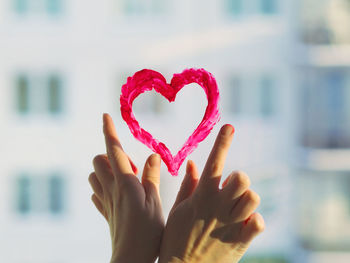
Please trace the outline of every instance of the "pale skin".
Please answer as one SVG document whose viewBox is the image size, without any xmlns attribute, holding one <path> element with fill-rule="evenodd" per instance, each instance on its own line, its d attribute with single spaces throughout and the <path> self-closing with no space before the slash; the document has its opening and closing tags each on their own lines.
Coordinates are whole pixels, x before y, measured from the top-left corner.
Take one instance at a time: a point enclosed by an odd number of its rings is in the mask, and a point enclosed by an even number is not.
<svg viewBox="0 0 350 263">
<path fill-rule="evenodd" d="M 253 191 L 249 189 L 249 179 L 243 172 L 233 172 L 219 188 L 223 168 L 228 150 L 233 137 L 233 126 L 225 125 L 221 128 L 200 179 L 194 162 L 188 161 L 186 169 L 186 173 L 165 227 L 163 217 L 159 192 L 160 172 L 160 156 L 154 153 L 146 160 L 141 181 L 136 176 L 137 168 L 123 150 L 117 135 L 111 118 L 108 114 L 104 114 L 104 131 L 107 153 L 95 157 L 93 162 L 95 171 L 89 175 L 89 181 L 94 192 L 92 199 L 96 207 L 108 222 L 112 241 L 112 254 L 111 263 L 127 262 L 141 263 L 154 262 L 159 255 L 159 263 L 168 262 L 231 262 L 238 262 L 246 251 L 254 237 L 264 230 L 264 221 L 260 214 L 254 212 L 259 203 L 259 196 Z"/>
</svg>

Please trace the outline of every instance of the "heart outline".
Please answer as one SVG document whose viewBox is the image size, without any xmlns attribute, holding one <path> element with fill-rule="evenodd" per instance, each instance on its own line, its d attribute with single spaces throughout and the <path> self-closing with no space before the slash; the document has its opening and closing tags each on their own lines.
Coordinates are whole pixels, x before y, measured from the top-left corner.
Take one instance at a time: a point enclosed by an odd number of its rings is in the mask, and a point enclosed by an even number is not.
<svg viewBox="0 0 350 263">
<path fill-rule="evenodd" d="M 220 96 L 216 81 L 211 73 L 203 69 L 189 68 L 191 69 L 185 69 L 182 73 L 174 74 L 169 85 L 163 75 L 156 71 L 148 69 L 144 69 L 137 72 L 131 77 L 128 77 L 126 83 L 122 87 L 120 99 L 120 108 L 122 117 L 127 124 L 131 132 L 135 138 L 144 144 L 153 151 L 159 154 L 173 176 L 177 176 L 179 168 L 188 155 L 192 153 L 201 141 L 207 137 L 216 123 L 220 120 L 220 116 L 218 104 Z M 170 103 L 175 101 L 177 93 L 185 86 L 195 82 L 202 87 L 206 94 L 208 102 L 203 119 L 192 134 L 188 138 L 180 150 L 173 156 L 165 144 L 156 139 L 147 131 L 141 128 L 133 113 L 132 108 L 133 101 L 141 94 L 145 92 L 153 89 L 167 99 Z"/>
</svg>

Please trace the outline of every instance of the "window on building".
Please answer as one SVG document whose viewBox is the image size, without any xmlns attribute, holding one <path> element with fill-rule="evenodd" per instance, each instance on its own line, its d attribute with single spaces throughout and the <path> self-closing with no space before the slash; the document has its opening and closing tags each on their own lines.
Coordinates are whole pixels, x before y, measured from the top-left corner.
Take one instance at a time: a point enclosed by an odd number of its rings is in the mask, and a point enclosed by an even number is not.
<svg viewBox="0 0 350 263">
<path fill-rule="evenodd" d="M 50 74 L 47 78 L 47 74 L 21 74 L 16 77 L 15 87 L 16 91 L 15 95 L 16 97 L 16 109 L 19 114 L 31 113 L 31 117 L 35 115 L 52 114 L 57 114 L 63 112 L 63 84 L 62 77 L 57 74 Z"/>
<path fill-rule="evenodd" d="M 27 113 L 29 110 L 29 82 L 27 76 L 23 75 L 19 75 L 16 80 L 16 86 L 17 106 L 17 111 L 21 114 Z"/>
<path fill-rule="evenodd" d="M 61 13 L 62 9 L 62 0 L 46 0 L 47 10 L 48 13 L 54 15 Z"/>
<path fill-rule="evenodd" d="M 14 8 L 16 13 L 20 14 L 41 15 L 43 14 L 54 15 L 60 14 L 62 11 L 62 1 L 64 0 L 43 0 L 37 1 L 39 0 L 13 0 L 14 2 Z"/>
<path fill-rule="evenodd" d="M 62 85 L 61 81 L 62 81 L 60 77 L 56 75 L 53 75 L 49 77 L 48 84 L 48 93 L 49 111 L 54 114 L 55 113 L 59 113 L 62 109 Z"/>
<path fill-rule="evenodd" d="M 313 148 L 350 148 L 350 126 L 346 120 L 350 120 L 350 112 L 348 107 L 350 100 L 347 91 L 350 86 L 349 69 L 340 68 L 336 69 L 316 69 L 305 70 L 303 80 L 303 85 L 300 93 L 302 97 L 300 99 L 303 103 L 300 111 L 302 123 L 301 126 L 302 142 L 303 146 Z"/>
<path fill-rule="evenodd" d="M 25 175 L 22 175 L 18 177 L 16 182 L 17 186 L 17 192 L 18 190 L 17 197 L 17 209 L 18 213 L 23 214 L 27 214 L 31 209 L 31 181 L 29 176 Z"/>
<path fill-rule="evenodd" d="M 63 177 L 58 174 L 50 176 L 49 179 L 49 208 L 50 212 L 56 214 L 56 213 L 60 213 L 63 211 L 64 205 L 64 182 Z"/>
<path fill-rule="evenodd" d="M 242 13 L 243 11 L 243 0 L 227 0 L 227 8 L 230 13 L 234 15 L 238 15 Z"/>
<path fill-rule="evenodd" d="M 27 12 L 28 10 L 28 1 L 30 0 L 14 0 L 14 7 L 15 11 L 19 14 L 23 14 Z"/>
<path fill-rule="evenodd" d="M 243 113 L 242 112 L 242 98 L 243 94 L 242 85 L 242 80 L 240 77 L 236 76 L 232 77 L 229 86 L 230 92 L 229 109 L 230 107 L 232 113 L 237 114 Z"/>
<path fill-rule="evenodd" d="M 276 1 L 278 0 L 260 0 L 261 6 L 261 12 L 264 14 L 272 14 L 276 13 L 277 9 L 277 5 Z"/>
<path fill-rule="evenodd" d="M 164 1 L 160 0 L 124 0 L 123 3 L 123 8 L 126 14 L 129 15 L 148 15 L 160 13 L 164 8 Z"/>
<path fill-rule="evenodd" d="M 64 210 L 64 206 L 65 198 L 64 200 L 65 183 L 64 178 L 61 174 L 55 173 L 50 175 L 34 174 L 27 174 L 18 176 L 16 182 L 16 201 L 17 199 L 16 209 L 17 213 L 24 215 L 47 214 L 61 214 Z"/>
<path fill-rule="evenodd" d="M 262 77 L 259 84 L 260 92 L 260 112 L 262 116 L 270 116 L 274 114 L 275 113 L 276 93 L 277 92 L 273 78 L 268 76 L 263 76 L 265 77 Z"/>
</svg>

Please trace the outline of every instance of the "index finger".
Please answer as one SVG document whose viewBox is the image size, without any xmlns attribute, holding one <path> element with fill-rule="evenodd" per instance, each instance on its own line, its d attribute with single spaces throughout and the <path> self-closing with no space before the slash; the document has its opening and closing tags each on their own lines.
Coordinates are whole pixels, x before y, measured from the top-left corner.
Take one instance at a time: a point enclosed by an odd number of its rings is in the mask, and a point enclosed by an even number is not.
<svg viewBox="0 0 350 263">
<path fill-rule="evenodd" d="M 119 176 L 122 174 L 133 174 L 133 171 L 129 161 L 128 157 L 123 150 L 116 132 L 114 124 L 112 119 L 109 114 L 103 114 L 103 128 L 107 153 L 113 172 L 117 178 Z"/>
<path fill-rule="evenodd" d="M 210 184 L 210 187 L 214 187 L 218 188 L 222 174 L 227 154 L 230 147 L 234 132 L 234 128 L 231 124 L 226 124 L 221 128 L 219 133 L 215 141 L 214 145 L 204 168 L 200 181 L 201 184 Z"/>
</svg>

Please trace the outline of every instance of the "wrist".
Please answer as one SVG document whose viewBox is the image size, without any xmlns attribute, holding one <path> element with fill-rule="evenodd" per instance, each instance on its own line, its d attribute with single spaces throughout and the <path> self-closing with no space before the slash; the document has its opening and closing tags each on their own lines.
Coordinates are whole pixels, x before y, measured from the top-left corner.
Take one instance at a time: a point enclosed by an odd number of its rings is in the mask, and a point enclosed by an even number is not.
<svg viewBox="0 0 350 263">
<path fill-rule="evenodd" d="M 123 256 L 117 255 L 112 255 L 112 257 L 110 261 L 110 263 L 154 263 L 155 261 L 155 259 L 146 259 L 145 257 L 141 258 L 141 257 L 137 255 L 137 252 L 131 252 L 130 255 Z"/>
<path fill-rule="evenodd" d="M 169 262 L 167 263 L 183 263 L 185 262 L 177 258 L 171 258 Z"/>
</svg>

